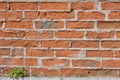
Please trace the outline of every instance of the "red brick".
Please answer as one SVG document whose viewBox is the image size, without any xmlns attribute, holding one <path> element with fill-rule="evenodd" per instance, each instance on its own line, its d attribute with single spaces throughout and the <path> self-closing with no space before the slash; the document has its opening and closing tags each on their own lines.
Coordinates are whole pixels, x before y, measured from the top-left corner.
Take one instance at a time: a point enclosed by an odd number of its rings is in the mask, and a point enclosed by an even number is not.
<svg viewBox="0 0 120 80">
<path fill-rule="evenodd" d="M 24 56 L 24 49 L 22 48 L 16 48 L 12 49 L 12 56 Z"/>
<path fill-rule="evenodd" d="M 103 60 L 102 63 L 102 67 L 105 68 L 119 68 L 120 64 L 120 60 Z"/>
<path fill-rule="evenodd" d="M 8 21 L 10 22 L 6 22 L 6 28 L 22 28 L 31 29 L 33 25 L 32 22 L 27 21 L 26 23 L 25 21 L 23 22 L 18 21 L 12 22 L 14 21 Z"/>
<path fill-rule="evenodd" d="M 42 64 L 43 66 L 52 67 L 60 66 L 65 67 L 70 66 L 70 61 L 65 59 L 44 59 L 43 61 L 42 59 Z"/>
<path fill-rule="evenodd" d="M 0 65 L 4 65 L 17 66 L 23 66 L 24 64 L 23 63 L 23 59 L 21 58 L 0 58 Z"/>
<path fill-rule="evenodd" d="M 103 22 L 98 22 L 98 28 L 101 29 L 120 29 L 120 22 L 118 21 L 101 21 Z"/>
<path fill-rule="evenodd" d="M 109 19 L 120 19 L 120 12 L 114 11 L 109 14 Z"/>
<path fill-rule="evenodd" d="M 53 38 L 54 36 L 53 32 L 51 31 L 39 31 L 41 32 L 35 31 L 28 31 L 28 33 L 27 31 L 25 36 L 26 38 L 35 39 L 40 39 L 43 38 L 41 39 L 48 38 Z"/>
<path fill-rule="evenodd" d="M 94 22 L 87 22 L 81 21 L 83 22 L 67 22 L 67 28 L 70 29 L 90 29 L 94 28 Z"/>
<path fill-rule="evenodd" d="M 96 5 L 97 6 L 94 2 L 73 2 L 71 5 L 71 10 L 92 10 L 96 9 Z"/>
<path fill-rule="evenodd" d="M 56 57 L 78 57 L 81 51 L 77 50 L 56 50 Z"/>
<path fill-rule="evenodd" d="M 101 12 L 79 12 L 78 15 L 79 20 L 104 20 L 105 18 L 105 14 Z"/>
<path fill-rule="evenodd" d="M 22 18 L 22 12 L 0 12 L 0 19 L 17 19 L 21 20 Z"/>
<path fill-rule="evenodd" d="M 26 56 L 30 56 L 35 57 L 33 56 L 38 57 L 54 57 L 54 51 L 52 50 L 47 50 L 35 49 L 27 49 Z"/>
<path fill-rule="evenodd" d="M 24 64 L 24 59 L 22 58 L 18 58 L 16 59 L 12 59 L 10 60 L 10 64 L 14 66 L 16 65 L 17 66 L 23 66 Z M 9 60 L 8 59 L 8 61 L 9 61 Z"/>
<path fill-rule="evenodd" d="M 38 59 L 36 58 L 26 58 L 25 61 L 25 65 L 28 66 L 38 66 Z"/>
<path fill-rule="evenodd" d="M 64 23 L 63 22 L 53 21 L 55 22 L 51 21 L 46 21 L 44 22 L 36 22 L 36 28 L 39 29 L 57 29 L 64 28 Z"/>
<path fill-rule="evenodd" d="M 38 3 L 26 2 L 19 2 L 21 3 L 16 2 L 12 2 L 11 4 L 10 2 L 10 10 L 37 10 L 38 8 Z"/>
<path fill-rule="evenodd" d="M 9 46 L 18 47 L 38 47 L 39 46 L 39 42 L 38 41 L 30 40 L 0 40 L 0 46 L 4 46 L 11 47 Z"/>
<path fill-rule="evenodd" d="M 8 48 L 0 48 L 0 56 L 10 56 L 10 49 Z"/>
<path fill-rule="evenodd" d="M 102 9 L 105 10 L 120 10 L 120 2 L 103 2 L 102 5 Z"/>
<path fill-rule="evenodd" d="M 41 34 L 37 37 L 39 38 L 43 38 L 41 39 L 48 38 L 53 38 L 54 37 L 54 33 L 51 31 L 43 31 L 39 33 Z"/>
<path fill-rule="evenodd" d="M 86 53 L 86 57 L 93 57 L 106 58 L 110 58 L 114 57 L 114 52 L 110 50 L 88 50 Z"/>
<path fill-rule="evenodd" d="M 75 13 L 73 12 L 40 12 L 40 18 L 43 19 L 74 19 L 75 17 Z"/>
<path fill-rule="evenodd" d="M 99 46 L 99 42 L 97 41 L 72 41 L 72 48 L 98 48 Z"/>
<path fill-rule="evenodd" d="M 50 77 L 51 76 L 56 77 L 54 76 L 59 76 L 59 74 L 58 70 L 54 69 L 41 68 L 32 68 L 32 75 L 35 76 L 45 76 L 43 77 L 47 76 L 45 77 L 49 76 Z"/>
<path fill-rule="evenodd" d="M 112 69 L 91 69 L 93 70 L 88 69 L 90 70 L 86 69 L 72 68 L 63 68 L 61 72 L 62 77 L 63 76 L 65 76 L 72 77 L 70 76 L 79 77 L 118 77 L 119 75 L 118 74 L 118 70 Z"/>
<path fill-rule="evenodd" d="M 2 26 L 2 22 L 0 20 L 0 29 Z"/>
<path fill-rule="evenodd" d="M 38 12 L 25 12 L 25 19 L 37 19 L 38 17 Z"/>
<path fill-rule="evenodd" d="M 41 3 L 40 4 L 40 10 L 68 10 L 69 8 L 68 7 L 68 3 L 64 2 L 51 2 L 53 3 L 47 2 L 43 2 Z"/>
<path fill-rule="evenodd" d="M 116 58 L 120 58 L 120 51 L 118 50 L 119 51 L 115 51 L 115 56 Z"/>
<path fill-rule="evenodd" d="M 37 39 L 37 36 L 38 32 L 36 31 L 30 31 L 26 32 L 25 38 L 26 37 L 27 38 L 33 39 Z"/>
<path fill-rule="evenodd" d="M 8 8 L 7 7 L 8 3 L 4 2 L 1 2 L 0 5 L 0 10 L 7 10 Z"/>
<path fill-rule="evenodd" d="M 42 41 L 42 47 L 49 48 L 68 48 L 69 46 L 69 41 L 63 41 L 59 40 L 61 41 L 48 40 L 46 41 Z"/>
<path fill-rule="evenodd" d="M 60 31 L 56 32 L 56 37 L 59 38 L 83 38 L 84 36 L 84 32 L 82 31 Z"/>
<path fill-rule="evenodd" d="M 100 62 L 99 61 L 91 60 L 73 60 L 72 63 L 73 66 L 76 67 L 100 67 Z"/>
<path fill-rule="evenodd" d="M 2 37 L 7 38 L 5 37 L 14 38 L 23 38 L 25 34 L 25 32 L 24 31 L 20 31 L 16 30 L 18 31 L 14 30 L 0 30 L 0 37 Z"/>
<path fill-rule="evenodd" d="M 120 48 L 120 41 L 102 41 L 102 47 L 105 48 Z"/>
<path fill-rule="evenodd" d="M 119 38 L 120 38 L 120 32 L 118 30 L 116 33 L 116 37 Z"/>
<path fill-rule="evenodd" d="M 107 31 L 103 32 L 102 31 L 100 32 L 92 31 L 88 31 L 86 35 L 87 38 L 94 38 L 98 39 L 107 38 L 114 38 L 114 32 L 113 31 L 109 32 L 105 32 Z"/>
</svg>

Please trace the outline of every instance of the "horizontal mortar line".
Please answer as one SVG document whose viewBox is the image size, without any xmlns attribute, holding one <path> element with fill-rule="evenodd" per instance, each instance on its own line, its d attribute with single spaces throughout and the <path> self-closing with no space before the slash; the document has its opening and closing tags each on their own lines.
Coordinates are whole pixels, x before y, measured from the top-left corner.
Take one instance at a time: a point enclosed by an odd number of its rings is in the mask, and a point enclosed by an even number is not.
<svg viewBox="0 0 120 80">
<path fill-rule="evenodd" d="M 34 49 L 47 50 L 120 50 L 120 48 L 68 48 L 70 47 L 66 48 L 51 48 L 37 47 L 27 47 L 21 46 L 23 47 L 17 46 L 0 46 L 0 48 L 21 48 Z"/>
<path fill-rule="evenodd" d="M 100 67 L 74 67 L 66 66 L 68 67 L 61 66 L 49 67 L 51 66 L 45 67 L 47 66 L 42 66 L 45 68 L 54 68 L 58 67 L 59 69 L 59 67 L 64 68 L 72 68 L 77 69 L 75 68 L 79 69 L 77 68 L 82 69 L 100 69 Z"/>
<path fill-rule="evenodd" d="M 88 77 L 90 78 L 84 77 L 42 77 L 44 76 L 40 77 L 36 77 L 30 76 L 32 77 L 19 78 L 19 80 L 120 80 L 120 78 L 119 77 L 115 78 L 117 77 L 103 77 L 105 78 L 101 77 Z M 11 78 L 9 77 L 1 77 L 0 79 L 7 80 L 11 80 Z"/>
<path fill-rule="evenodd" d="M 54 57 L 39 57 L 40 61 L 42 58 L 42 60 L 49 59 L 57 60 L 55 59 L 61 59 L 72 60 L 70 59 L 75 60 L 92 60 L 101 61 L 99 60 L 103 58 L 96 58 L 92 57 L 94 58 L 90 57 L 57 57 L 57 55 L 54 59 Z M 27 56 L 27 58 L 31 58 L 29 57 Z M 105 58 L 108 59 L 110 58 Z M 36 58 L 36 57 L 35 56 L 35 58 Z M 119 58 L 118 57 L 118 59 L 119 59 Z"/>
<path fill-rule="evenodd" d="M 74 21 L 78 21 L 76 22 L 85 21 L 90 21 L 88 22 L 95 21 L 99 21 L 97 22 L 106 21 L 120 21 L 120 19 L 109 19 L 105 20 L 107 19 L 101 20 L 97 19 L 99 20 L 95 19 L 49 19 L 43 18 L 44 19 L 37 18 L 35 19 L 23 19 L 23 21 L 41 21 L 39 20 L 43 21 L 45 19 L 45 21 L 67 21 L 67 22 L 71 21 L 69 22 Z M 18 21 L 22 19 L 23 18 L 19 19 L 6 19 L 9 21 L 13 21 L 17 20 Z"/>
<path fill-rule="evenodd" d="M 70 28 L 66 29 L 63 28 L 59 29 L 27 29 L 13 28 L 7 28 L 3 29 L 1 28 L 0 30 L 15 30 L 22 31 L 20 30 L 27 31 L 57 31 L 55 32 L 60 31 L 84 31 L 82 32 L 87 31 L 93 31 L 97 32 L 98 31 L 99 33 L 99 31 L 104 32 L 104 31 L 108 32 L 113 31 L 113 32 L 118 31 L 120 31 L 120 29 L 99 29 L 96 31 L 93 27 L 93 29 L 68 29 Z"/>
<path fill-rule="evenodd" d="M 71 10 L 49 10 L 45 9 L 47 10 L 41 10 L 41 9 L 37 11 L 42 12 L 71 12 Z M 74 12 L 73 10 L 72 12 Z"/>
</svg>

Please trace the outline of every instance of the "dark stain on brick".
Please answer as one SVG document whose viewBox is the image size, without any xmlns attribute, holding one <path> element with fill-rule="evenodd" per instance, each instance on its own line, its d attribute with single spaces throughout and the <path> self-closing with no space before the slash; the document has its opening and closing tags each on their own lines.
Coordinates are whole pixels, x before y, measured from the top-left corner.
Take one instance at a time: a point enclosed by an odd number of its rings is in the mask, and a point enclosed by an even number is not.
<svg viewBox="0 0 120 80">
<path fill-rule="evenodd" d="M 46 21 L 44 22 L 42 22 L 41 25 L 41 29 L 49 29 L 53 28 L 54 22 Z"/>
</svg>

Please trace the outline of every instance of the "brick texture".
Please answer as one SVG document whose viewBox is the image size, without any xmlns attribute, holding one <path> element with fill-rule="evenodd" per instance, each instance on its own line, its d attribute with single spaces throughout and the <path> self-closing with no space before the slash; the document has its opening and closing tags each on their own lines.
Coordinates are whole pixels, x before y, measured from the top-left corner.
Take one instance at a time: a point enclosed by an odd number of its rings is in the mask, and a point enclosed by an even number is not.
<svg viewBox="0 0 120 80">
<path fill-rule="evenodd" d="M 53 77 L 120 77 L 120 39 L 120 2 L 107 2 L 106 0 L 102 0 L 103 2 L 86 1 L 81 1 L 75 2 L 56 2 L 58 1 L 50 2 L 0 2 L 0 76 L 8 76 L 9 72 L 16 68 L 23 67 L 27 71 L 30 76 Z"/>
</svg>

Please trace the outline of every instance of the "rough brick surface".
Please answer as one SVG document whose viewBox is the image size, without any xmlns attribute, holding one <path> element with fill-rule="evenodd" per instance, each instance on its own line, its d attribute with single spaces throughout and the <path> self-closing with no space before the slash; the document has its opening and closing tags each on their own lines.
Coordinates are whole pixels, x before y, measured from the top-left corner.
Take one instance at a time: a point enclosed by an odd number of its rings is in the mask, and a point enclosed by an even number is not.
<svg viewBox="0 0 120 80">
<path fill-rule="evenodd" d="M 40 2 L 33 0 L 36 2 L 0 2 L 0 76 L 8 76 L 9 72 L 10 72 L 14 69 L 21 67 L 25 68 L 30 76 L 55 77 L 59 77 L 64 79 L 60 80 L 67 80 L 63 77 L 67 76 L 68 77 L 120 77 L 120 39 L 120 2 L 106 2 L 109 0 L 102 0 L 103 2 L 95 2 L 92 0 L 88 1 L 84 0 L 75 2 L 74 0 L 70 0 L 65 2 L 56 2 L 58 1 L 50 2 Z"/>
<path fill-rule="evenodd" d="M 62 3 L 63 2 L 59 3 L 55 2 L 51 3 L 43 2 L 45 3 L 40 3 L 40 10 L 69 10 L 68 5 L 69 4 L 64 2 Z M 55 8 L 55 6 L 56 6 L 56 7 Z"/>
</svg>

